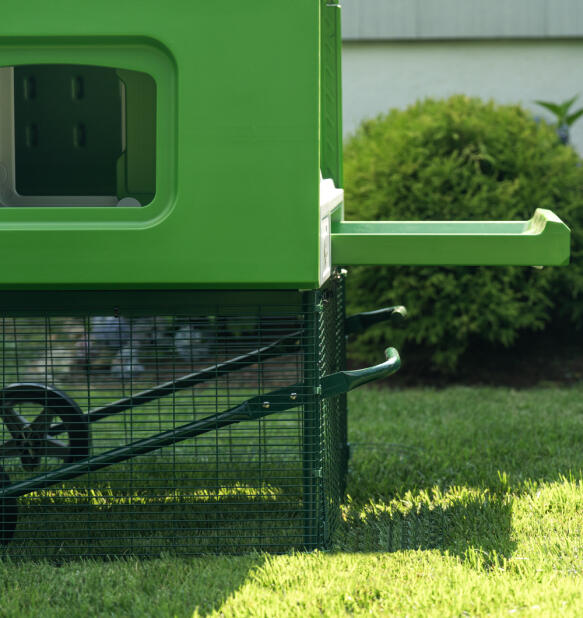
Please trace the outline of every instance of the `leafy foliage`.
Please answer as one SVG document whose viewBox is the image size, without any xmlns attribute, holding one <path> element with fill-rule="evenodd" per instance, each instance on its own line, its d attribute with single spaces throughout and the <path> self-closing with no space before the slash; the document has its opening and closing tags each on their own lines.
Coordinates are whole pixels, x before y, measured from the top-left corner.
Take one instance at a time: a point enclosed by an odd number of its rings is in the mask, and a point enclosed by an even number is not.
<svg viewBox="0 0 583 618">
<path fill-rule="evenodd" d="M 557 119 L 558 126 L 565 125 L 570 126 L 583 115 L 583 107 L 574 112 L 569 115 L 569 110 L 577 99 L 578 95 L 570 99 L 559 104 L 537 100 L 536 103 L 554 114 Z"/>
<path fill-rule="evenodd" d="M 345 146 L 346 218 L 356 220 L 524 220 L 530 218 L 537 207 L 551 209 L 573 228 L 574 243 L 571 267 L 540 270 L 514 267 L 356 267 L 349 278 L 349 311 L 361 311 L 385 304 L 405 303 L 411 317 L 405 329 L 380 324 L 361 336 L 351 348 L 353 358 L 368 358 L 386 345 L 418 344 L 425 349 L 433 367 L 444 372 L 454 371 L 462 355 L 475 341 L 510 347 L 521 333 L 543 330 L 556 315 L 578 326 L 582 321 L 583 305 L 579 298 L 583 288 L 581 257 L 583 245 L 583 170 L 576 152 L 559 144 L 553 129 L 543 123 L 536 123 L 530 114 L 517 106 L 501 106 L 458 95 L 444 101 L 424 100 L 403 111 L 395 110 L 364 123 Z"/>
<path fill-rule="evenodd" d="M 534 102 L 551 112 L 556 117 L 556 131 L 562 144 L 569 144 L 569 129 L 583 114 L 583 107 L 574 112 L 568 113 L 578 97 L 577 95 L 559 104 L 556 103 L 538 100 Z"/>
</svg>

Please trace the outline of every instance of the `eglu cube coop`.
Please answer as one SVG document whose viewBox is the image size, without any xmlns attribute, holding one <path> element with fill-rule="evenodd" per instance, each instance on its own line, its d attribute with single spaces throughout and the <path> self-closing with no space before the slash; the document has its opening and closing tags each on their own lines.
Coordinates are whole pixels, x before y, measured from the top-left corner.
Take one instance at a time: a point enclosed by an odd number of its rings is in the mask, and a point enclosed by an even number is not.
<svg viewBox="0 0 583 618">
<path fill-rule="evenodd" d="M 569 231 L 551 212 L 539 210 L 528 222 L 344 222 L 343 217 L 340 75 L 340 6 L 323 0 L 217 2 L 80 2 L 32 0 L 5 10 L 0 27 L 0 309 L 2 384 L 0 395 L 0 539 L 4 556 L 58 559 L 71 556 L 180 554 L 325 547 L 336 525 L 347 472 L 346 391 L 365 382 L 390 375 L 399 368 L 399 353 L 389 347 L 384 362 L 359 371 L 345 371 L 345 336 L 378 321 L 402 316 L 403 308 L 391 307 L 344 318 L 344 264 L 563 264 L 569 259 Z"/>
</svg>

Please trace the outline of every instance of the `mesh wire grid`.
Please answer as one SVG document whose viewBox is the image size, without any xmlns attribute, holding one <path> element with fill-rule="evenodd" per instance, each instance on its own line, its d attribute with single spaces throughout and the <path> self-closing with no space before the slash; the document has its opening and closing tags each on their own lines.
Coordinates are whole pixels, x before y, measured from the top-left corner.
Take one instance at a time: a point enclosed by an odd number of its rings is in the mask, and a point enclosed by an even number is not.
<svg viewBox="0 0 583 618">
<path fill-rule="evenodd" d="M 322 400 L 317 389 L 321 377 L 344 367 L 344 316 L 342 280 L 335 280 L 321 290 L 293 294 L 229 293 L 209 294 L 200 302 L 191 294 L 185 313 L 161 311 L 162 301 L 151 312 L 143 298 L 126 300 L 127 310 L 105 312 L 108 304 L 66 316 L 67 302 L 30 305 L 30 300 L 12 301 L 12 309 L 0 319 L 2 382 L 0 438 L 0 528 L 1 552 L 11 557 L 57 559 L 74 557 L 242 552 L 257 549 L 275 552 L 325 546 L 336 523 L 345 475 L 345 396 Z M 273 406 L 283 389 L 288 404 Z M 248 408 L 261 411 L 249 417 Z"/>
</svg>

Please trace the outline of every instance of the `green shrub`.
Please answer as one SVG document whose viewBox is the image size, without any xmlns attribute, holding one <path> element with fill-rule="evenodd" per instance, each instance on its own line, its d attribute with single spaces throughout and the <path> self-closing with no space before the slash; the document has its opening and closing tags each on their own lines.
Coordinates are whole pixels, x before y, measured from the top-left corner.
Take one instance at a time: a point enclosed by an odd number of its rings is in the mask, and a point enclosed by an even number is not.
<svg viewBox="0 0 583 618">
<path fill-rule="evenodd" d="M 566 268 L 480 267 L 354 267 L 348 279 L 350 312 L 360 311 L 387 304 L 406 304 L 411 319 L 401 328 L 379 325 L 360 337 L 351 347 L 352 357 L 369 359 L 386 345 L 418 344 L 426 350 L 435 369 L 454 371 L 462 354 L 478 341 L 510 347 L 522 333 L 544 329 L 554 317 L 576 326 L 581 325 L 583 308 L 579 295 L 583 289 L 583 271 L 581 265 L 583 222 L 583 166 L 574 150 L 560 144 L 553 128 L 535 121 L 529 113 L 517 106 L 500 106 L 457 95 L 445 101 L 424 100 L 403 111 L 396 110 L 364 123 L 345 146 L 346 219 L 358 220 L 518 220 L 530 218 L 537 207 L 552 209 L 573 229 L 572 264 Z"/>
</svg>

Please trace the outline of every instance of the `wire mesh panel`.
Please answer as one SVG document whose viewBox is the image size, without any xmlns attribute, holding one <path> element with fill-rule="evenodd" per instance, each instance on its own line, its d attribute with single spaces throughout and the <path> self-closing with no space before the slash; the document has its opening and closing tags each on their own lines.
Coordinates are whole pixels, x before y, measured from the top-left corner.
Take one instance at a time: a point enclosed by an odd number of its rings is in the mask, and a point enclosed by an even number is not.
<svg viewBox="0 0 583 618">
<path fill-rule="evenodd" d="M 0 403 L 0 537 L 3 553 L 15 557 L 58 559 L 77 556 L 156 555 L 162 553 L 244 552 L 252 548 L 274 551 L 324 546 L 333 527 L 342 488 L 342 397 L 321 401 L 317 386 L 321 377 L 343 365 L 343 320 L 339 319 L 342 283 L 339 279 L 322 290 L 303 293 L 188 293 L 167 299 L 142 294 L 111 296 L 5 298 L 6 314 L 0 320 L 2 387 Z"/>
<path fill-rule="evenodd" d="M 347 445 L 347 407 L 346 394 L 321 400 L 322 411 L 320 416 L 319 439 L 321 444 L 322 478 L 323 487 L 320 493 L 323 504 L 323 517 L 324 535 L 326 539 L 338 523 L 340 500 L 344 493 L 346 480 L 348 458 Z M 344 304 L 344 288 L 340 285 L 324 291 L 322 301 L 324 305 L 320 318 L 318 333 L 318 362 L 320 375 L 327 375 L 345 369 Z"/>
</svg>

